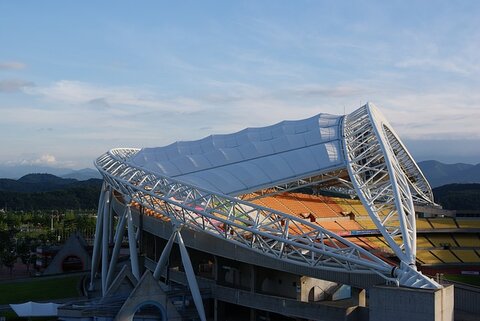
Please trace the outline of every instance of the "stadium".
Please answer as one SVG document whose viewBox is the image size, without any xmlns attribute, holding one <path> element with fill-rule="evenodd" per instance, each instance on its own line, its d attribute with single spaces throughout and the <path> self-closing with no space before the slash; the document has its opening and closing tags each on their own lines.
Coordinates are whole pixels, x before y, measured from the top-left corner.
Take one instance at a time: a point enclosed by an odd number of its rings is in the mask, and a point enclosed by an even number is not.
<svg viewBox="0 0 480 321">
<path fill-rule="evenodd" d="M 376 107 L 369 103 L 347 115 L 319 114 L 308 119 L 282 122 L 268 127 L 248 128 L 233 134 L 209 136 L 201 140 L 175 143 L 164 147 L 139 149 L 121 148 L 110 150 L 97 159 L 95 164 L 105 179 L 100 198 L 89 290 L 97 298 L 82 305 L 67 305 L 59 309 L 60 318 L 90 320 L 100 316 L 104 319 L 128 320 L 387 320 L 395 316 L 396 320 L 454 320 L 453 288 L 430 276 L 441 273 L 476 273 L 480 262 L 478 221 L 458 218 L 435 203 L 429 184 L 393 128 Z M 455 288 L 455 297 L 464 293 L 471 298 L 455 304 L 455 309 L 479 297 Z M 128 255 L 122 255 L 122 244 L 128 244 Z"/>
</svg>

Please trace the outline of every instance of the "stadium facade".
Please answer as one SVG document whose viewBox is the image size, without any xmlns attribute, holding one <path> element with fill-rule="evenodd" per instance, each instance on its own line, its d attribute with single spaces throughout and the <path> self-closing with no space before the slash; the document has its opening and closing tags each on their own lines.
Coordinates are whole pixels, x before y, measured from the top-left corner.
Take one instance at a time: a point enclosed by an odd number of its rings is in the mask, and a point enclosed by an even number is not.
<svg viewBox="0 0 480 321">
<path fill-rule="evenodd" d="M 138 149 L 122 148 L 110 150 L 96 160 L 96 166 L 105 179 L 100 200 L 92 263 L 90 291 L 99 290 L 106 299 L 128 274 L 135 285 L 115 313 L 117 319 L 130 318 L 145 304 L 155 305 L 162 319 L 236 320 L 248 319 L 368 320 L 368 310 L 372 321 L 385 317 L 378 302 L 409 320 L 416 306 L 401 304 L 402 298 L 421 295 L 417 304 L 427 305 L 424 320 L 453 320 L 452 292 L 416 269 L 416 206 L 436 208 L 429 184 L 394 130 L 376 107 L 367 104 L 348 115 L 320 114 L 304 120 L 286 121 L 267 127 L 246 129 L 233 134 L 210 136 L 197 141 L 179 142 L 163 147 Z M 347 235 L 367 235 L 372 229 L 345 229 L 341 233 L 331 227 L 332 217 L 315 208 L 319 203 L 328 208 L 327 195 L 347 195 L 366 210 L 366 215 L 393 255 L 386 256 L 351 240 Z M 297 197 L 304 195 L 313 204 L 292 214 L 278 206 L 270 206 L 269 200 L 279 195 Z M 190 314 L 166 312 L 175 301 L 182 286 L 190 292 L 182 294 L 191 300 Z M 146 297 L 132 299 L 146 283 L 159 287 L 146 293 L 160 293 L 165 302 Z M 356 223 L 353 212 L 336 210 L 335 214 L 345 226 Z M 128 270 L 119 255 L 126 229 L 129 251 Z M 350 296 L 347 305 L 325 303 Z M 371 305 L 365 306 L 365 288 L 369 291 Z M 390 303 L 380 299 L 386 295 L 394 295 Z"/>
</svg>

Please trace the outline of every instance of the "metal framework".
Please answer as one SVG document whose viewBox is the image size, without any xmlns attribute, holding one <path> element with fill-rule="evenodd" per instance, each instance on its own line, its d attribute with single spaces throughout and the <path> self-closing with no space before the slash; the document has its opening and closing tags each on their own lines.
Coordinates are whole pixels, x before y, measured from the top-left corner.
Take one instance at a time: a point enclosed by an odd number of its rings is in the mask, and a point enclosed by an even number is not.
<svg viewBox="0 0 480 321">
<path fill-rule="evenodd" d="M 166 224 L 174 224 L 175 231 L 168 245 L 176 240 L 179 245 L 184 244 L 179 230 L 183 227 L 210 234 L 222 241 L 231 242 L 261 254 L 316 269 L 354 273 L 373 273 L 381 275 L 387 281 L 400 285 L 421 288 L 440 288 L 439 284 L 417 271 L 415 267 L 416 237 L 414 202 L 434 204 L 430 187 L 410 155 L 390 126 L 374 106 L 369 104 L 344 117 L 342 126 L 345 164 L 343 169 L 339 168 L 308 178 L 297 179 L 264 191 L 262 196 L 290 190 L 303 186 L 334 181 L 350 189 L 354 189 L 377 227 L 401 262 L 400 266 L 394 267 L 371 253 L 334 233 L 308 221 L 234 197 L 210 191 L 133 165 L 129 160 L 139 149 L 113 149 L 97 159 L 95 165 L 104 177 L 104 186 L 100 200 L 92 267 L 92 283 L 101 258 L 102 289 L 105 294 L 111 282 L 125 226 L 127 225 L 133 275 L 139 279 L 137 255 L 137 238 L 131 215 L 131 206 L 140 206 L 154 211 L 162 216 Z M 121 212 L 115 232 L 111 226 L 113 215 L 111 203 L 113 190 L 120 193 L 126 206 L 125 213 Z M 158 279 L 169 251 L 166 248 L 159 261 L 154 275 Z M 198 293 L 198 287 L 189 275 L 189 281 L 192 292 Z M 114 247 L 110 257 L 108 250 L 108 240 L 114 240 Z M 186 247 L 182 252 L 182 260 L 188 271 L 189 260 L 183 258 L 186 253 Z"/>
</svg>

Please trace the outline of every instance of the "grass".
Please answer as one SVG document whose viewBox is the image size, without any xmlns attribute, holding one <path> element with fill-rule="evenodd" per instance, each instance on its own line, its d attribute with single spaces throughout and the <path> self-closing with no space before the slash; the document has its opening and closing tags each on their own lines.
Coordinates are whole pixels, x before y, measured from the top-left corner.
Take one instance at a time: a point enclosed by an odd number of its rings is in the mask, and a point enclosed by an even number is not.
<svg viewBox="0 0 480 321">
<path fill-rule="evenodd" d="M 462 283 L 476 286 L 480 286 L 480 276 L 470 275 L 444 275 L 445 279 Z"/>
<path fill-rule="evenodd" d="M 82 277 L 82 276 L 76 276 L 60 277 L 56 278 L 25 280 L 27 281 L 19 281 L 4 283 L 0 283 L 0 305 L 15 303 L 21 303 L 31 301 L 43 301 L 55 299 L 74 297 L 80 296 L 79 287 Z"/>
</svg>

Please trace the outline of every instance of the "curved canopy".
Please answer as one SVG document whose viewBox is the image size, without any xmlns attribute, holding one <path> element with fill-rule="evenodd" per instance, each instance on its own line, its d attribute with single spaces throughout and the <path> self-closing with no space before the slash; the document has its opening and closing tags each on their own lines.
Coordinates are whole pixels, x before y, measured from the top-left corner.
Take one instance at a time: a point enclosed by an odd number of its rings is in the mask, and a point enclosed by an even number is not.
<svg viewBox="0 0 480 321">
<path fill-rule="evenodd" d="M 142 149 L 128 161 L 133 165 L 204 188 L 211 191 L 229 195 L 237 195 L 274 185 L 297 178 L 308 177 L 327 171 L 344 164 L 343 154 L 341 150 L 341 116 L 325 114 L 320 114 L 307 119 L 295 121 L 284 121 L 271 126 L 260 128 L 248 128 L 236 133 L 225 135 L 213 135 L 197 141 L 177 142 L 164 147 Z"/>
<path fill-rule="evenodd" d="M 416 234 L 414 201 L 424 204 L 434 204 L 430 186 L 413 159 L 383 116 L 372 104 L 368 104 L 345 116 L 322 114 L 303 120 L 282 122 L 269 127 L 251 128 L 229 135 L 213 135 L 197 141 L 179 142 L 164 147 L 137 149 L 114 149 L 97 158 L 96 166 L 105 178 L 106 184 L 139 204 L 158 212 L 172 220 L 172 224 L 185 225 L 246 246 L 254 250 L 277 255 L 281 259 L 326 269 L 365 271 L 371 269 L 387 278 L 394 276 L 401 285 L 417 287 L 437 288 L 442 286 L 415 270 Z M 325 174 L 352 188 L 362 202 L 372 220 L 401 262 L 393 272 L 390 265 L 346 239 L 310 222 L 239 199 L 235 196 L 263 189 L 300 182 L 310 184 L 308 180 Z M 305 226 L 297 236 L 289 233 L 290 222 L 297 228 Z M 217 228 L 218 222 L 232 228 L 233 235 Z M 234 230 L 256 235 L 250 241 Z M 344 245 L 337 247 L 330 245 L 332 239 Z M 348 170 L 348 178 L 342 176 Z"/>
</svg>

